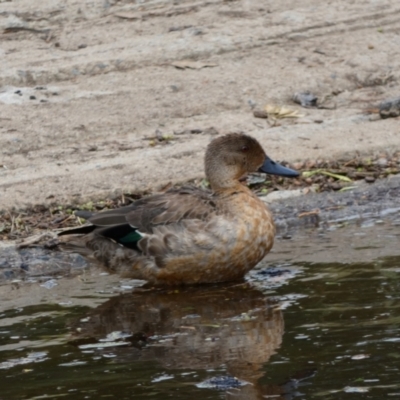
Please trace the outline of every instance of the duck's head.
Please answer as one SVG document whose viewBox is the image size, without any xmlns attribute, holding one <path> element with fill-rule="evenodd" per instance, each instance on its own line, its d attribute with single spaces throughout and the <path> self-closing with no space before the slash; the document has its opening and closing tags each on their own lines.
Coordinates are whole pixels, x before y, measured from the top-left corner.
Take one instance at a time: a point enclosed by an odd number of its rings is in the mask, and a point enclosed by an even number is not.
<svg viewBox="0 0 400 400">
<path fill-rule="evenodd" d="M 294 170 L 285 167 L 271 160 L 267 155 L 257 140 L 245 134 L 231 133 L 214 139 L 208 146 L 205 157 L 205 172 L 208 179 L 213 190 L 227 189 L 236 186 L 241 177 L 253 172 L 263 172 L 269 174 L 287 177 L 296 177 L 300 174 Z"/>
</svg>

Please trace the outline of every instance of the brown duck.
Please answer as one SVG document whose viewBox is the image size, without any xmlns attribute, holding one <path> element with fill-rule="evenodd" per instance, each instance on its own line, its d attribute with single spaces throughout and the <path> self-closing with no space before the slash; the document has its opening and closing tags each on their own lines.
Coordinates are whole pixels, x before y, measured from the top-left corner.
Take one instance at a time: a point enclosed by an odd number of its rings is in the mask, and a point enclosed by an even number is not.
<svg viewBox="0 0 400 400">
<path fill-rule="evenodd" d="M 243 134 L 231 133 L 213 140 L 208 146 L 205 157 L 205 173 L 211 187 L 211 192 L 193 187 L 184 187 L 143 198 L 128 206 L 95 214 L 84 211 L 76 212 L 78 216 L 87 219 L 91 224 L 59 233 L 60 235 L 82 234 L 67 241 L 78 252 L 93 257 L 110 270 L 128 277 L 146 280 L 153 284 L 170 285 L 208 283 L 231 281 L 240 279 L 267 255 L 273 244 L 275 232 L 273 218 L 265 203 L 239 181 L 247 174 L 255 171 L 295 178 L 299 173 L 274 162 L 267 156 L 258 141 L 251 137 Z"/>
</svg>

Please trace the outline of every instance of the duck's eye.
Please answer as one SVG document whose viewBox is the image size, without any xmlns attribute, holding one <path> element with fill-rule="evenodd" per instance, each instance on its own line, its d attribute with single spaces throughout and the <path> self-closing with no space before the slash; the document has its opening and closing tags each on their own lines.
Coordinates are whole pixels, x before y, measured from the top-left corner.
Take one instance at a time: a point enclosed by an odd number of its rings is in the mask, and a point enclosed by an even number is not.
<svg viewBox="0 0 400 400">
<path fill-rule="evenodd" d="M 248 151 L 249 150 L 248 146 L 244 145 L 243 147 L 242 145 L 241 151 L 244 153 Z"/>
</svg>

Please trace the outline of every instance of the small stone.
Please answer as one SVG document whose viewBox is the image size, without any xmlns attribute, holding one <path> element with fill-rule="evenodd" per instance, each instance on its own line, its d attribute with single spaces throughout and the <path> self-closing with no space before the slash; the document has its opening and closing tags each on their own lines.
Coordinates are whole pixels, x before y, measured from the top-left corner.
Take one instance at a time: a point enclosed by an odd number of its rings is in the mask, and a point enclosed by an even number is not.
<svg viewBox="0 0 400 400">
<path fill-rule="evenodd" d="M 36 97 L 32 95 L 28 98 L 31 100 L 36 100 Z"/>
<path fill-rule="evenodd" d="M 262 118 L 264 119 L 268 118 L 268 113 L 265 111 L 259 110 L 255 110 L 253 113 L 254 117 L 258 118 Z"/>
<path fill-rule="evenodd" d="M 257 104 L 254 100 L 250 99 L 249 98 L 247 102 L 251 109 L 254 109 L 257 105 Z"/>
<path fill-rule="evenodd" d="M 379 107 L 379 114 L 382 119 L 389 118 L 394 118 L 400 116 L 400 98 L 395 98 L 395 99 L 382 102 Z"/>
<path fill-rule="evenodd" d="M 170 87 L 171 91 L 175 93 L 180 91 L 180 87 L 177 85 L 170 85 Z"/>
<path fill-rule="evenodd" d="M 308 108 L 317 106 L 317 102 L 318 98 L 313 94 L 309 91 L 304 91 L 306 92 L 298 92 L 293 95 L 293 100 L 294 102 L 299 104 L 303 107 Z"/>
<path fill-rule="evenodd" d="M 188 31 L 191 36 L 198 36 L 203 34 L 203 30 L 202 29 L 193 27 L 194 28 L 190 28 Z"/>
<path fill-rule="evenodd" d="M 368 120 L 372 122 L 380 120 L 382 117 L 378 114 L 371 114 L 370 116 L 369 114 Z M 362 139 L 359 140 L 362 141 Z"/>
<path fill-rule="evenodd" d="M 379 158 L 376 162 L 377 165 L 383 168 L 387 167 L 388 164 L 388 160 L 386 158 L 382 157 L 383 158 Z"/>
<path fill-rule="evenodd" d="M 367 183 L 371 183 L 375 182 L 375 177 L 371 176 L 367 176 L 364 178 Z"/>
<path fill-rule="evenodd" d="M 330 185 L 331 189 L 335 190 L 339 190 L 342 189 L 343 186 L 339 183 L 331 183 Z"/>
</svg>

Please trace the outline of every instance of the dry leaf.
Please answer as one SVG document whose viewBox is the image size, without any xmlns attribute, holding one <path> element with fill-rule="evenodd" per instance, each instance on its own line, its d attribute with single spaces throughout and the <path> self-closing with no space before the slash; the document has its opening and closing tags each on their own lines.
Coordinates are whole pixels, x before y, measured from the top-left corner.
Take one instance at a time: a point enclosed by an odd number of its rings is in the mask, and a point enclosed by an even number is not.
<svg viewBox="0 0 400 400">
<path fill-rule="evenodd" d="M 300 118 L 304 116 L 304 115 L 299 113 L 297 110 L 293 110 L 287 107 L 283 106 L 275 105 L 271 104 L 267 104 L 265 107 L 265 111 L 270 117 L 279 119 L 288 118 Z"/>
<path fill-rule="evenodd" d="M 172 63 L 171 65 L 179 69 L 200 69 L 208 67 L 213 67 L 217 66 L 217 64 L 209 63 L 205 63 L 197 61 L 185 60 L 181 60 L 183 61 L 177 61 Z"/>
</svg>

